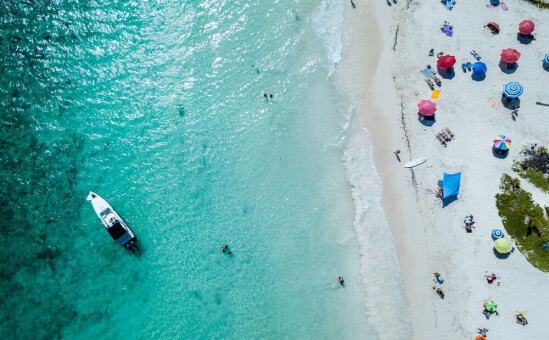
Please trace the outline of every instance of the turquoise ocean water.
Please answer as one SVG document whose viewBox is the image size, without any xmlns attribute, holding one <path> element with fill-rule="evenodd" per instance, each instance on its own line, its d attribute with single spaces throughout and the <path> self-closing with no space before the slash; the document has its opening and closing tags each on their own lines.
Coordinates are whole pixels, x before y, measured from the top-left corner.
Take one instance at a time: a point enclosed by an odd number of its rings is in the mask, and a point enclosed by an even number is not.
<svg viewBox="0 0 549 340">
<path fill-rule="evenodd" d="M 361 276 L 360 248 L 353 225 L 356 213 L 347 171 L 342 161 L 352 103 L 333 81 L 334 64 L 339 60 L 343 2 L 327 0 L 291 1 L 85 1 L 40 0 L 3 2 L 0 6 L 0 66 L 3 78 L 0 84 L 1 200 L 1 278 L 0 339 L 117 339 L 127 337 L 137 339 L 212 339 L 349 338 L 378 339 L 375 330 L 368 322 L 365 303 L 367 291 Z M 138 237 L 141 253 L 134 256 L 111 240 L 85 198 L 91 189 L 103 197 L 117 210 Z M 230 257 L 219 250 L 226 243 L 233 253 Z M 341 274 L 347 279 L 345 289 L 336 282 Z M 274 95 L 266 101 L 262 92 Z"/>
</svg>

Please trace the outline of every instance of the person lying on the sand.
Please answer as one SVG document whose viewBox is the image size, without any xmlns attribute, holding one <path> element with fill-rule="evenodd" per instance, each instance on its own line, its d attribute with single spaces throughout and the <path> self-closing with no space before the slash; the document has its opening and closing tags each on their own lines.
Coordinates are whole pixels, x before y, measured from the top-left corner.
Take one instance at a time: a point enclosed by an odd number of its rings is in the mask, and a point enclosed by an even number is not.
<svg viewBox="0 0 549 340">
<path fill-rule="evenodd" d="M 441 284 L 445 281 L 441 278 L 441 276 L 438 272 L 434 272 L 436 273 L 433 273 L 435 277 L 437 282 L 440 284 Z"/>
<path fill-rule="evenodd" d="M 497 279 L 497 276 L 493 273 L 491 274 L 487 274 L 483 275 L 486 277 L 488 283 L 491 284 Z"/>
<path fill-rule="evenodd" d="M 528 324 L 527 320 L 526 319 L 523 315 L 524 314 L 518 313 L 516 318 L 516 322 L 524 326 L 524 325 Z"/>
</svg>

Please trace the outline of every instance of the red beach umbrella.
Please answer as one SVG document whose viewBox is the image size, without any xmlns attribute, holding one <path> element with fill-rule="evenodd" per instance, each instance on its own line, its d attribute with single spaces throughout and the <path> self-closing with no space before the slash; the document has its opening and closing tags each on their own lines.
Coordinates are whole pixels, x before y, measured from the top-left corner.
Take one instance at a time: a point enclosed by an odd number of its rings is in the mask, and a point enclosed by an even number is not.
<svg viewBox="0 0 549 340">
<path fill-rule="evenodd" d="M 501 55 L 501 59 L 506 62 L 508 63 L 512 63 L 516 62 L 519 58 L 521 54 L 516 50 L 514 49 L 505 49 L 507 50 L 502 50 Z"/>
<path fill-rule="evenodd" d="M 443 55 L 442 57 L 437 60 L 437 66 L 442 69 L 446 69 L 452 67 L 456 62 L 456 60 L 454 56 L 448 55 Z"/>
<path fill-rule="evenodd" d="M 436 110 L 436 103 L 433 102 L 429 100 L 423 100 L 418 104 L 419 112 L 424 116 L 432 116 Z"/>
<path fill-rule="evenodd" d="M 519 31 L 523 34 L 527 35 L 531 34 L 534 30 L 535 26 L 533 22 L 529 20 L 523 20 L 519 25 Z"/>
</svg>

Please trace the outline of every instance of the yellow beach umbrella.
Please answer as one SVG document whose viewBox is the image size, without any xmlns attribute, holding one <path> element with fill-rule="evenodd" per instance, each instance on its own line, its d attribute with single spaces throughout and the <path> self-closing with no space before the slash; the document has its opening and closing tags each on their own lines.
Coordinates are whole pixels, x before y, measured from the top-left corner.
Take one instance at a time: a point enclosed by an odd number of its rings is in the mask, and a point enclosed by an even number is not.
<svg viewBox="0 0 549 340">
<path fill-rule="evenodd" d="M 511 242 L 506 238 L 502 237 L 504 238 L 500 238 L 494 241 L 494 246 L 496 250 L 500 253 L 508 253 L 512 248 Z"/>
</svg>

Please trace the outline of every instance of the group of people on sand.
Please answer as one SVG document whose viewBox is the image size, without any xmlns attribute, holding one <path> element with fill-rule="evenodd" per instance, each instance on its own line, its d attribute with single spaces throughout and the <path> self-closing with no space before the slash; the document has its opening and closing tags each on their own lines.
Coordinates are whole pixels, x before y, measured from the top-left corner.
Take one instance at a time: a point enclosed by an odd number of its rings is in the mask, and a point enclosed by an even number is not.
<svg viewBox="0 0 549 340">
<path fill-rule="evenodd" d="M 433 274 L 435 277 L 434 281 L 440 285 L 443 284 L 444 281 L 441 276 L 442 275 L 437 272 L 433 273 Z M 442 289 L 441 288 L 437 288 L 436 285 L 432 287 L 440 298 L 443 299 L 444 299 L 444 293 Z"/>
<path fill-rule="evenodd" d="M 471 233 L 474 226 L 475 222 L 473 218 L 473 215 L 468 215 L 470 216 L 466 216 L 464 221 L 465 225 L 464 227 L 468 233 Z"/>
</svg>

